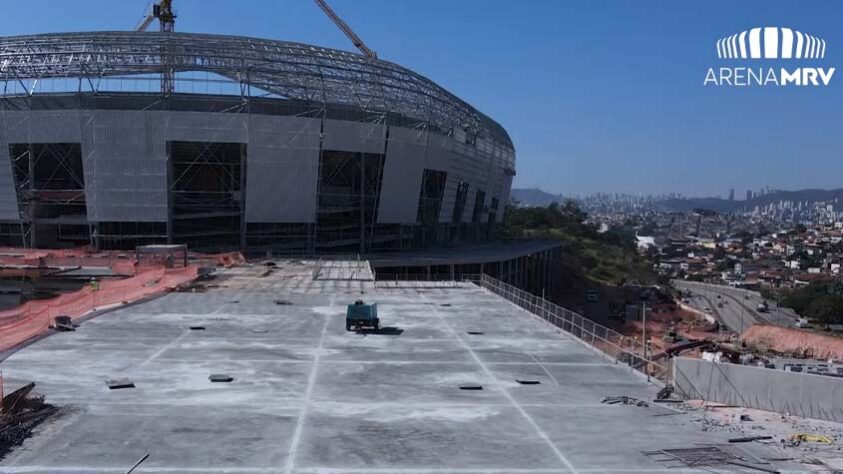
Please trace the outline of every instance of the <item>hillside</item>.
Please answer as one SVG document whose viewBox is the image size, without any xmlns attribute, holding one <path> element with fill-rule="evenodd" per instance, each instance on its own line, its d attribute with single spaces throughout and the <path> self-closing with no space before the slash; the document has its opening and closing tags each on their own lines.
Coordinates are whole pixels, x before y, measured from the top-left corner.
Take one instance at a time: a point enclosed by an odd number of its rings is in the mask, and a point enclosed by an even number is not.
<svg viewBox="0 0 843 474">
<path fill-rule="evenodd" d="M 511 192 L 511 199 L 521 206 L 530 207 L 546 207 L 554 202 L 560 202 L 564 201 L 564 196 L 552 194 L 541 190 L 537 188 L 523 189 L 513 188 Z"/>
<path fill-rule="evenodd" d="M 704 209 L 722 213 L 740 211 L 744 209 L 751 209 L 757 206 L 761 207 L 783 201 L 806 202 L 811 203 L 818 202 L 839 201 L 843 206 L 843 189 L 826 190 L 818 189 L 806 189 L 790 191 L 776 191 L 765 195 L 757 196 L 749 201 L 741 200 L 732 201 L 718 197 L 684 198 L 666 198 L 662 200 L 654 200 L 648 205 L 652 208 L 647 210 L 665 212 L 688 212 L 697 209 Z M 550 193 L 537 189 L 512 189 L 512 198 L 519 206 L 530 207 L 545 207 L 553 202 L 562 202 L 567 199 L 563 196 Z M 586 212 L 594 211 L 589 208 L 587 200 L 578 202 Z"/>
</svg>

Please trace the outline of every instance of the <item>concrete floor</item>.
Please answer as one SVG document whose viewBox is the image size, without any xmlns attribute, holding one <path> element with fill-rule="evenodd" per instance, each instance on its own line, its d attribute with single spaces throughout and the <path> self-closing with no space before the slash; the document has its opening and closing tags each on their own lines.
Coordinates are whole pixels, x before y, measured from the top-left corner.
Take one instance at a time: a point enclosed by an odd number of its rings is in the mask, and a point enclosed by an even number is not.
<svg viewBox="0 0 843 474">
<path fill-rule="evenodd" d="M 578 342 L 510 304 L 471 285 L 447 288 L 376 289 L 371 285 L 351 286 L 339 281 L 334 288 L 297 281 L 280 271 L 251 286 L 243 270 L 233 270 L 232 283 L 205 293 L 174 293 L 140 305 L 123 308 L 87 321 L 74 333 L 58 333 L 24 348 L 0 364 L 9 385 L 33 379 L 49 402 L 64 406 L 63 414 L 41 426 L 32 438 L 0 462 L 2 473 L 123 473 L 147 452 L 150 456 L 134 473 L 193 473 L 402 474 L 459 474 L 678 471 L 645 456 L 642 451 L 724 442 L 728 435 L 703 432 L 691 416 L 656 407 L 600 404 L 601 397 L 625 395 L 651 400 L 657 389 L 622 366 L 611 364 Z M 344 305 L 362 295 L 366 300 L 378 302 L 380 316 L 392 335 L 345 332 Z M 103 381 L 124 376 L 133 380 L 137 388 L 110 391 Z M 232 383 L 210 383 L 207 377 L 214 372 L 234 376 Z M 460 390 L 460 384 L 481 384 L 484 390 Z M 520 385 L 515 379 L 538 379 L 539 385 Z M 275 298 L 289 299 L 293 305 L 273 305 Z M 194 325 L 206 326 L 204 331 L 188 329 Z"/>
</svg>

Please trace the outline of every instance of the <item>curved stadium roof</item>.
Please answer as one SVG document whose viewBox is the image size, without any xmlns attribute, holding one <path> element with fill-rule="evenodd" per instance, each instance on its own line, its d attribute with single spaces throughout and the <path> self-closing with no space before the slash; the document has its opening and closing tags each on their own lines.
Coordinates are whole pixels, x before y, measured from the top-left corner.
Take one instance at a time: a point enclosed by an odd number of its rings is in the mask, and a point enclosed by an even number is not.
<svg viewBox="0 0 843 474">
<path fill-rule="evenodd" d="M 514 148 L 508 134 L 498 123 L 428 79 L 408 69 L 387 61 L 367 58 L 358 54 L 299 43 L 240 37 L 185 33 L 133 32 L 90 32 L 49 34 L 0 38 L 0 80 L 6 84 L 49 79 L 78 78 L 92 80 L 115 77 L 157 74 L 168 68 L 176 72 L 209 72 L 284 98 L 322 104 L 336 104 L 353 107 L 369 112 L 395 114 L 430 124 L 444 132 L 461 128 L 480 137 L 487 137 L 508 148 Z"/>
</svg>

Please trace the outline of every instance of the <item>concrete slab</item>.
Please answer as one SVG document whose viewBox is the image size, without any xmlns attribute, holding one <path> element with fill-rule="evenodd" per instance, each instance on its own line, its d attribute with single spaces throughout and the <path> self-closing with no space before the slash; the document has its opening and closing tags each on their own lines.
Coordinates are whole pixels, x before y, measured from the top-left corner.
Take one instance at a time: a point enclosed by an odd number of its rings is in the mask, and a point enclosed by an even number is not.
<svg viewBox="0 0 843 474">
<path fill-rule="evenodd" d="M 123 473 L 147 452 L 151 455 L 134 473 L 459 474 L 606 472 L 656 472 L 666 469 L 641 451 L 696 446 L 700 443 L 722 442 L 724 434 L 703 433 L 691 414 L 665 414 L 664 408 L 602 405 L 601 397 L 624 395 L 650 400 L 658 390 L 623 366 L 610 363 L 580 342 L 506 302 L 474 286 L 385 289 L 354 282 L 314 282 L 307 268 L 297 264 L 257 279 L 244 268 L 225 271 L 219 288 L 203 293 L 176 293 L 139 305 L 122 308 L 85 322 L 76 332 L 55 334 L 20 350 L 0 364 L 7 380 L 34 380 L 50 402 L 63 406 L 62 413 L 39 427 L 35 435 L 0 462 L 0 473 Z M 345 305 L 360 297 L 378 303 L 383 325 L 396 329 L 388 335 L 347 332 L 344 325 Z M 104 380 L 124 377 L 134 381 L 135 389 L 109 390 Z M 207 378 L 216 372 L 234 376 L 231 383 L 213 383 Z M 483 390 L 459 390 L 462 384 L 480 384 Z M 274 305 L 277 298 L 292 300 L 292 305 Z M 518 379 L 537 380 L 537 385 L 520 385 Z"/>
</svg>

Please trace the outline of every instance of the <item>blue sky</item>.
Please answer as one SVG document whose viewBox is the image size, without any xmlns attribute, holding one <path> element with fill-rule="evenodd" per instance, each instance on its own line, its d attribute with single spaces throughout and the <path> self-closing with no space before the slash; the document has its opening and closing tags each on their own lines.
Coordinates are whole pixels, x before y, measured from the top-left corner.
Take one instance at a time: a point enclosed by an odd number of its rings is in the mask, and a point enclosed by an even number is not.
<svg viewBox="0 0 843 474">
<path fill-rule="evenodd" d="M 424 74 L 499 121 L 509 131 L 517 148 L 517 185 L 564 193 L 616 192 L 643 193 L 679 192 L 689 195 L 724 195 L 733 187 L 741 197 L 746 188 L 843 187 L 843 70 L 837 72 L 827 88 L 735 88 L 702 86 L 708 68 L 725 65 L 716 55 L 716 39 L 757 26 L 784 26 L 811 33 L 828 41 L 826 57 L 812 66 L 843 67 L 843 1 L 750 1 L 446 0 L 329 0 L 334 8 L 380 56 Z M 351 45 L 310 0 L 173 0 L 179 15 L 176 30 L 275 38 L 351 50 Z M 65 31 L 132 29 L 139 21 L 148 0 L 42 0 L 36 3 L 4 1 L 2 35 Z"/>
</svg>

